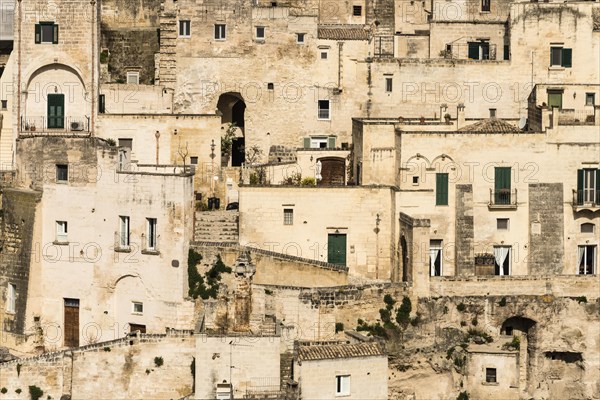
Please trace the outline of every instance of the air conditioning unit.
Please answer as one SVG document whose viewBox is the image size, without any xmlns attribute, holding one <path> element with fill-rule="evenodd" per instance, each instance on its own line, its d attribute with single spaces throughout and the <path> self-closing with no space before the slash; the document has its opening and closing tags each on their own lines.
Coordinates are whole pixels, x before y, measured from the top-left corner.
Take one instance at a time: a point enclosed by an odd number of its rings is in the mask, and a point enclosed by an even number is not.
<svg viewBox="0 0 600 400">
<path fill-rule="evenodd" d="M 71 122 L 71 130 L 74 131 L 82 131 L 84 128 L 82 123 L 80 122 Z"/>
</svg>

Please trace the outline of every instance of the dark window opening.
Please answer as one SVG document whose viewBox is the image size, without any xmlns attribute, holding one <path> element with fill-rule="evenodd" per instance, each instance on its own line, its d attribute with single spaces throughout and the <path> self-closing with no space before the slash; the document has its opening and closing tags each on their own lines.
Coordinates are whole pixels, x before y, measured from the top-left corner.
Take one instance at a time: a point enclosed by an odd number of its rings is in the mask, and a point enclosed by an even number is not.
<svg viewBox="0 0 600 400">
<path fill-rule="evenodd" d="M 35 43 L 39 44 L 40 43 L 49 43 L 58 44 L 58 25 L 54 24 L 54 22 L 41 22 L 35 25 Z"/>
<path fill-rule="evenodd" d="M 572 363 L 580 361 L 583 361 L 582 354 L 578 352 L 545 352 L 545 357 L 546 357 L 553 360 L 560 360 L 565 362 L 566 363 Z"/>
<path fill-rule="evenodd" d="M 353 16 L 361 16 L 362 14 L 362 6 L 358 5 L 354 5 L 356 6 L 353 6 Z"/>
<path fill-rule="evenodd" d="M 491 0 L 482 0 L 481 5 L 481 11 L 483 12 L 487 12 L 491 11 Z"/>
<path fill-rule="evenodd" d="M 495 383 L 497 382 L 496 369 L 497 368 L 486 368 L 486 382 L 489 383 Z"/>
<path fill-rule="evenodd" d="M 57 181 L 61 181 L 64 182 L 68 181 L 68 165 L 58 164 L 56 166 L 56 177 Z"/>
</svg>

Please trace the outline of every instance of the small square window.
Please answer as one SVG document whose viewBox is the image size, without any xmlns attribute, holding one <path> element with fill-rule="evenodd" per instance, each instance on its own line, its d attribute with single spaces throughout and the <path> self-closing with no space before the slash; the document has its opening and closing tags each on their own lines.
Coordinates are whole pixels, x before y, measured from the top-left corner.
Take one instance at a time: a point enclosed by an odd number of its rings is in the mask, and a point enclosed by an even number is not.
<svg viewBox="0 0 600 400">
<path fill-rule="evenodd" d="M 580 232 L 583 233 L 594 233 L 595 231 L 595 225 L 592 223 L 582 223 L 580 227 Z"/>
<path fill-rule="evenodd" d="M 7 105 L 8 101 L 6 100 L 1 100 L 1 104 L 2 110 L 6 110 L 7 109 Z"/>
<path fill-rule="evenodd" d="M 362 6 L 358 5 L 354 5 L 353 8 L 353 16 L 361 16 L 362 14 Z"/>
<path fill-rule="evenodd" d="M 41 22 L 35 25 L 35 43 L 47 43 L 58 44 L 58 25 L 54 24 L 54 22 Z"/>
<path fill-rule="evenodd" d="M 256 29 L 256 39 L 263 40 L 265 39 L 265 27 L 259 26 L 257 26 Z"/>
<path fill-rule="evenodd" d="M 293 225 L 293 209 L 284 209 L 284 225 Z"/>
<path fill-rule="evenodd" d="M 132 302 L 132 313 L 137 314 L 143 314 L 143 303 L 141 302 Z"/>
<path fill-rule="evenodd" d="M 393 79 L 390 77 L 386 77 L 385 79 L 385 83 L 386 91 L 387 93 L 391 93 L 393 89 Z"/>
<path fill-rule="evenodd" d="M 418 185 L 419 183 L 419 177 L 417 176 L 413 176 L 412 179 L 412 184 L 414 185 Z"/>
<path fill-rule="evenodd" d="M 585 104 L 587 106 L 594 106 L 595 104 L 595 93 L 586 93 L 586 97 Z M 3 108 L 5 108 L 4 105 L 4 100 L 3 103 Z"/>
<path fill-rule="evenodd" d="M 16 285 L 9 283 L 8 285 L 8 289 L 6 305 L 6 311 L 10 313 L 15 313 L 16 311 Z"/>
<path fill-rule="evenodd" d="M 146 250 L 156 251 L 157 247 L 157 218 L 147 218 L 147 231 Z"/>
<path fill-rule="evenodd" d="M 274 84 L 272 83 L 268 83 L 267 85 L 267 89 L 270 90 L 274 90 Z"/>
<path fill-rule="evenodd" d="M 191 156 L 190 159 L 190 164 L 193 165 L 197 165 L 198 163 L 198 157 L 196 156 Z"/>
<path fill-rule="evenodd" d="M 337 375 L 336 378 L 336 396 L 343 396 L 350 395 L 350 375 Z"/>
<path fill-rule="evenodd" d="M 507 218 L 498 218 L 497 221 L 497 230 L 509 230 L 509 219 Z"/>
<path fill-rule="evenodd" d="M 321 60 L 325 60 L 328 59 L 328 52 L 326 51 L 321 51 L 320 54 L 320 58 Z"/>
<path fill-rule="evenodd" d="M 497 382 L 496 369 L 497 368 L 486 368 L 486 382 L 489 383 L 495 383 Z"/>
<path fill-rule="evenodd" d="M 226 38 L 226 25 L 224 24 L 215 24 L 214 38 L 217 40 L 225 40 Z"/>
<path fill-rule="evenodd" d="M 481 5 L 481 11 L 484 12 L 490 12 L 491 10 L 491 0 L 482 0 Z"/>
<path fill-rule="evenodd" d="M 126 216 L 119 216 L 119 247 L 123 249 L 129 248 L 130 242 L 130 217 Z"/>
<path fill-rule="evenodd" d="M 57 164 L 56 167 L 56 178 L 57 182 L 68 182 L 68 165 L 61 164 Z"/>
<path fill-rule="evenodd" d="M 190 37 L 191 35 L 191 21 L 187 20 L 180 20 L 179 23 L 179 37 Z"/>
<path fill-rule="evenodd" d="M 139 72 L 135 71 L 136 72 L 129 71 L 131 72 L 127 72 L 127 84 L 132 84 L 136 85 L 139 84 Z"/>
<path fill-rule="evenodd" d="M 319 100 L 318 103 L 318 119 L 321 120 L 329 120 L 330 118 L 330 101 L 328 100 Z"/>
<path fill-rule="evenodd" d="M 305 33 L 296 33 L 296 42 L 299 44 L 304 44 L 305 42 Z"/>
<path fill-rule="evenodd" d="M 61 243 L 67 243 L 68 241 L 68 236 L 67 221 L 56 221 L 56 236 L 55 238 L 56 242 Z"/>
</svg>

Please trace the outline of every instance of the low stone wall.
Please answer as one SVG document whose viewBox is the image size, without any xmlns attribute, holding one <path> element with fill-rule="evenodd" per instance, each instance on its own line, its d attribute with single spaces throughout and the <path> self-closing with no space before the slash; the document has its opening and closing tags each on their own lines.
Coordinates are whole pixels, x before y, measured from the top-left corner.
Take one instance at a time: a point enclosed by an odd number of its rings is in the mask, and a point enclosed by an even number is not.
<svg viewBox="0 0 600 400">
<path fill-rule="evenodd" d="M 191 365 L 195 355 L 195 338 L 190 331 L 165 335 L 142 334 L 65 351 L 43 354 L 36 357 L 14 360 L 0 365 L 0 387 L 8 389 L 3 398 L 28 398 L 29 386 L 38 386 L 44 393 L 43 398 L 59 399 L 63 394 L 70 394 L 73 399 L 123 399 L 127 398 L 154 399 L 182 398 L 192 393 L 193 383 Z M 155 357 L 162 357 L 163 364 L 159 367 L 155 362 Z M 16 392 L 19 388 L 23 392 L 20 395 Z"/>
</svg>

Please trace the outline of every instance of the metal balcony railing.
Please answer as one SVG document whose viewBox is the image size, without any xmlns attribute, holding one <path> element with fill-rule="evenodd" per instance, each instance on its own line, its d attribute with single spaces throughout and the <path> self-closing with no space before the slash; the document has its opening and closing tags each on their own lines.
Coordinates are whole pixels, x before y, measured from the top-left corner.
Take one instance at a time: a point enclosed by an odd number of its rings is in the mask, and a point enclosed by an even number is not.
<svg viewBox="0 0 600 400">
<path fill-rule="evenodd" d="M 573 206 L 579 207 L 583 207 L 600 208 L 600 188 L 593 189 L 589 189 L 579 190 L 573 190 Z"/>
<path fill-rule="evenodd" d="M 516 189 L 512 191 L 510 189 L 506 189 L 494 190 L 490 189 L 490 199 L 489 206 L 506 207 L 517 207 L 517 191 Z"/>
<path fill-rule="evenodd" d="M 89 134 L 90 130 L 90 117 L 87 116 L 79 117 L 72 116 L 64 117 L 28 116 L 29 117 L 21 117 L 20 126 L 20 134 L 23 135 L 52 134 L 66 134 L 70 135 Z"/>
</svg>

